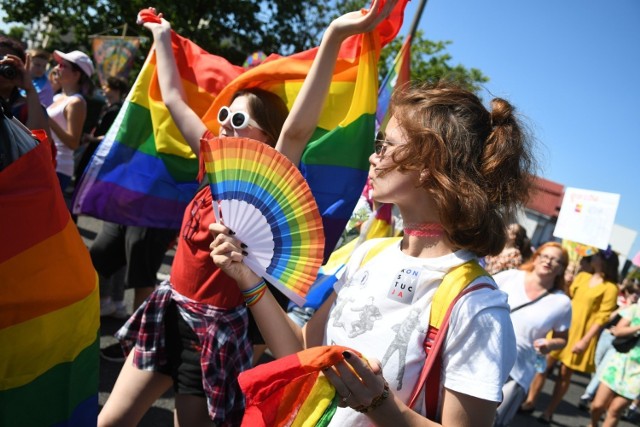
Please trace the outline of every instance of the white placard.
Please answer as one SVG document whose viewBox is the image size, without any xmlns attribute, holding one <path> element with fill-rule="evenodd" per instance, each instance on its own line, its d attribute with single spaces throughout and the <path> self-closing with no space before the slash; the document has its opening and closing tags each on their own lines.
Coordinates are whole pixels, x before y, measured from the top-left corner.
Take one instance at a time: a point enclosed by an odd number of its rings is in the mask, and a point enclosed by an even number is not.
<svg viewBox="0 0 640 427">
<path fill-rule="evenodd" d="M 619 194 L 572 188 L 568 187 L 565 192 L 559 215 L 553 235 L 556 237 L 569 240 L 591 246 L 606 249 L 610 239 L 620 198 Z"/>
</svg>

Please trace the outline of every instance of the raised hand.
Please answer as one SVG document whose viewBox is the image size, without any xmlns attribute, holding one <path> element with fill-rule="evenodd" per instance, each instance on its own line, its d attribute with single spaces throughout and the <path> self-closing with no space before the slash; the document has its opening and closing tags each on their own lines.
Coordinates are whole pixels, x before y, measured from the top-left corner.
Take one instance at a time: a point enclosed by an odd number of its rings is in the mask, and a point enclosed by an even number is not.
<svg viewBox="0 0 640 427">
<path fill-rule="evenodd" d="M 329 29 L 335 33 L 345 38 L 355 34 L 366 33 L 372 31 L 383 20 L 387 18 L 399 0 L 374 0 L 371 8 L 367 11 L 364 10 L 347 13 L 337 18 L 330 24 Z"/>
<path fill-rule="evenodd" d="M 141 25 L 153 32 L 158 30 L 163 31 L 169 31 L 171 27 L 169 22 L 163 18 L 163 13 L 157 13 L 157 9 L 150 7 L 142 10 L 138 13 L 136 22 Z"/>
</svg>

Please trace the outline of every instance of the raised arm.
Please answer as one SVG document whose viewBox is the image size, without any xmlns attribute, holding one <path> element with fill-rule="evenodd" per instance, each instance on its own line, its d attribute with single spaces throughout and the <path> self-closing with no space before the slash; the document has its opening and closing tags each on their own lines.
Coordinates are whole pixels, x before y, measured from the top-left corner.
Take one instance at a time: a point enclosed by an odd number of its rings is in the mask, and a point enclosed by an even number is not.
<svg viewBox="0 0 640 427">
<path fill-rule="evenodd" d="M 159 14 L 159 23 L 146 21 L 143 25 L 151 31 L 154 39 L 156 54 L 157 72 L 162 98 L 178 128 L 194 153 L 199 157 L 200 145 L 200 140 L 207 128 L 199 117 L 187 104 L 185 93 L 172 49 L 170 24 Z M 156 9 L 150 8 L 154 13 Z"/>
<path fill-rule="evenodd" d="M 284 125 L 276 146 L 277 150 L 281 152 L 295 164 L 299 164 L 303 152 L 317 125 L 327 95 L 342 42 L 349 36 L 372 31 L 378 24 L 390 14 L 398 0 L 388 0 L 381 9 L 379 0 L 374 0 L 371 10 L 364 12 L 360 11 L 348 13 L 334 20 L 325 31 L 316 57 Z"/>
</svg>

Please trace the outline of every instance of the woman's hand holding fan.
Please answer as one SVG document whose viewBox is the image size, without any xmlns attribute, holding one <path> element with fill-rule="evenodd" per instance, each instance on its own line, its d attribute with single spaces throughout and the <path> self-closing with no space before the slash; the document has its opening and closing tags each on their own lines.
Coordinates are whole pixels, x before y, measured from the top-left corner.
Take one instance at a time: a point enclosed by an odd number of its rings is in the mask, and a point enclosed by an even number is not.
<svg viewBox="0 0 640 427">
<path fill-rule="evenodd" d="M 232 265 L 241 261 L 254 272 L 257 278 L 262 277 L 274 285 L 297 304 L 302 305 L 307 292 L 315 279 L 323 258 L 324 244 L 324 235 L 321 217 L 309 187 L 297 168 L 284 156 L 264 143 L 244 138 L 216 138 L 203 145 L 203 156 L 214 202 L 218 202 L 223 224 L 235 233 L 232 238 L 224 228 L 211 227 L 216 239 L 212 245 L 212 256 L 217 265 L 234 278 L 243 282 L 248 274 L 240 267 Z M 246 250 L 240 246 L 241 243 L 247 246 Z M 214 212 L 219 213 L 214 205 Z"/>
</svg>

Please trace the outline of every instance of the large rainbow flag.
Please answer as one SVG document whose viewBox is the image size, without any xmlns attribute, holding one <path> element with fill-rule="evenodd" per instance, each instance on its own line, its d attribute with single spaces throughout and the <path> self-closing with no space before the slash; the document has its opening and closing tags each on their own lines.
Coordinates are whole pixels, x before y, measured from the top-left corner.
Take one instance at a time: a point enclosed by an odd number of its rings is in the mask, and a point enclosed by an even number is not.
<svg viewBox="0 0 640 427">
<path fill-rule="evenodd" d="M 155 50 L 152 50 L 141 70 L 116 119 L 100 145 L 80 181 L 73 200 L 73 211 L 120 224 L 179 229 L 186 206 L 198 188 L 197 180 L 198 160 L 180 133 L 162 99 L 156 72 Z M 240 74 L 244 69 L 231 64 L 223 58 L 208 53 L 190 41 L 172 31 L 172 47 L 188 103 L 201 118 L 222 88 Z"/>
<path fill-rule="evenodd" d="M 188 146 L 178 138 L 164 140 L 164 133 L 175 128 L 160 99 L 154 75 L 153 52 L 138 79 L 148 82 L 128 98 L 128 102 L 101 145 L 83 178 L 75 198 L 74 212 L 87 214 L 118 223 L 149 226 L 178 227 L 185 207 L 197 186 L 194 180 L 197 164 L 191 160 Z M 330 90 L 318 127 L 302 157 L 300 167 L 312 190 L 322 215 L 326 238 L 325 259 L 329 255 L 344 228 L 364 186 L 368 168 L 368 157 L 373 148 L 377 94 L 377 63 L 381 47 L 394 38 L 401 27 L 406 0 L 400 0 L 390 15 L 370 34 L 350 37 L 342 45 Z M 180 54 L 186 64 L 180 67 L 183 84 L 191 86 L 189 102 L 199 114 L 208 108 L 202 117 L 209 129 L 218 133 L 217 113 L 220 107 L 228 104 L 233 94 L 241 88 L 258 87 L 277 93 L 291 107 L 309 70 L 317 52 L 316 48 L 286 57 L 271 55 L 260 65 L 241 74 L 237 69 L 219 76 L 217 81 L 204 80 L 205 70 L 211 75 L 216 67 L 221 67 L 224 60 L 203 51 L 192 43 L 182 39 L 179 51 L 199 51 L 198 55 Z M 163 112 L 164 128 L 159 128 L 149 111 L 152 106 Z M 125 146 L 112 153 L 110 140 Z M 195 84 L 186 78 L 186 74 L 197 80 Z M 173 41 L 181 40 L 176 34 Z M 207 65 L 203 71 L 199 65 Z"/>
<path fill-rule="evenodd" d="M 49 142 L 43 142 L 0 172 L 0 302 L 0 426 L 76 426 L 95 425 L 98 407 L 99 345 L 99 296 L 97 278 L 89 254 L 69 213 L 63 198 L 53 166 Z"/>
<path fill-rule="evenodd" d="M 242 426 L 253 427 L 277 427 L 284 426 L 307 427 L 328 425 L 336 410 L 340 397 L 331 383 L 320 373 L 322 369 L 333 365 L 344 359 L 343 352 L 347 350 L 357 355 L 360 353 L 348 348 L 339 346 L 319 346 L 302 351 L 253 368 L 240 374 L 238 380 L 245 397 L 246 405 Z"/>
</svg>

